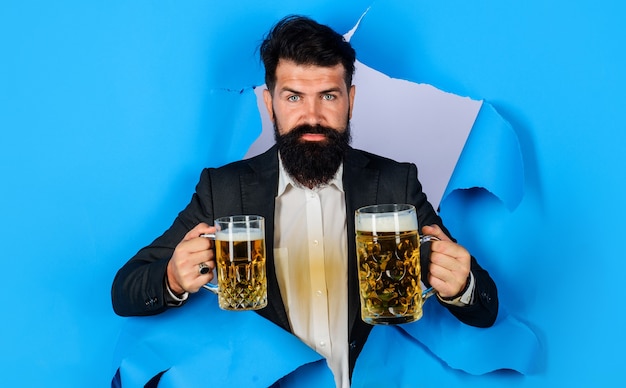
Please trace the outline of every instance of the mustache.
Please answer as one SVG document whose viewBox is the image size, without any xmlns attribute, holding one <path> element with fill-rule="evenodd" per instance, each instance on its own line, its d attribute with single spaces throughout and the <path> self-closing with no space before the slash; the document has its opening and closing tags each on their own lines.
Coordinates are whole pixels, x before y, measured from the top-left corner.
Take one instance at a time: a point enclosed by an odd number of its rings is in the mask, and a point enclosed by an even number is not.
<svg viewBox="0 0 626 388">
<path fill-rule="evenodd" d="M 291 132 L 296 136 L 300 136 L 307 133 L 318 134 L 323 134 L 329 136 L 331 136 L 340 132 L 331 128 L 320 125 L 315 125 L 303 124 L 293 128 Z"/>
<path fill-rule="evenodd" d="M 295 127 L 287 133 L 283 135 L 279 135 L 277 130 L 275 134 L 277 138 L 282 138 L 286 140 L 289 139 L 292 141 L 296 141 L 300 139 L 302 135 L 307 134 L 321 134 L 326 136 L 328 142 L 337 141 L 341 139 L 346 136 L 346 132 L 341 132 L 333 128 L 320 125 L 315 125 L 303 124 Z M 348 137 L 349 140 L 349 134 Z"/>
</svg>

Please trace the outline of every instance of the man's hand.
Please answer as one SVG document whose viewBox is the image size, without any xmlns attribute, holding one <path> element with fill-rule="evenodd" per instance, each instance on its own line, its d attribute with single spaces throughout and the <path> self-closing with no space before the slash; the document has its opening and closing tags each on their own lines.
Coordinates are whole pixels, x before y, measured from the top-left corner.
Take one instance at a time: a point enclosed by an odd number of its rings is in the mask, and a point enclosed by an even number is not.
<svg viewBox="0 0 626 388">
<path fill-rule="evenodd" d="M 460 245 L 453 242 L 441 229 L 438 225 L 423 226 L 421 233 L 434 236 L 442 241 L 432 241 L 429 274 L 428 281 L 441 297 L 447 298 L 456 296 L 465 288 L 468 277 L 470 271 L 471 257 L 468 251 Z"/>
<path fill-rule="evenodd" d="M 183 239 L 176 247 L 167 267 L 167 278 L 170 288 L 175 294 L 180 295 L 186 292 L 195 293 L 205 284 L 213 279 L 213 270 L 215 267 L 213 244 L 212 239 L 199 236 L 206 233 L 214 233 L 216 229 L 204 223 L 200 223 L 187 233 Z M 209 272 L 203 275 L 199 271 L 199 266 L 202 262 L 209 268 Z"/>
</svg>

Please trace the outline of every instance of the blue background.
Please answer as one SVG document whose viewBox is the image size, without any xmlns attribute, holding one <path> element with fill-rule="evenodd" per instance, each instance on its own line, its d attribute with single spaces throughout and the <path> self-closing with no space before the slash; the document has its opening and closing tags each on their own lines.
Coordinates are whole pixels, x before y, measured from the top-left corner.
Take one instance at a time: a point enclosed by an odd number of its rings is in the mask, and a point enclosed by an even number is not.
<svg viewBox="0 0 626 388">
<path fill-rule="evenodd" d="M 242 157 L 261 130 L 253 87 L 264 82 L 256 50 L 259 40 L 273 22 L 287 13 L 305 13 L 345 33 L 371 5 L 353 41 L 360 61 L 391 76 L 431 84 L 443 90 L 488 102 L 509 122 L 519 137 L 525 167 L 523 199 L 512 211 L 484 190 L 454 191 L 442 206 L 442 214 L 454 235 L 475 254 L 498 282 L 503 307 L 534 330 L 543 346 L 539 367 L 531 373 L 498 372 L 480 376 L 462 375 L 441 364 L 420 372 L 426 381 L 438 381 L 443 385 L 586 386 L 623 380 L 621 350 L 626 342 L 621 304 L 625 263 L 623 249 L 625 129 L 623 115 L 626 104 L 625 6 L 617 1 L 435 1 L 312 1 L 299 5 L 288 1 L 138 1 L 68 2 L 4 1 L 0 6 L 0 200 L 4 311 L 0 326 L 0 381 L 3 386 L 107 386 L 116 369 L 113 354 L 124 320 L 111 312 L 109 289 L 116 270 L 135 252 L 167 228 L 179 210 L 188 202 L 202 167 L 219 165 Z"/>
</svg>

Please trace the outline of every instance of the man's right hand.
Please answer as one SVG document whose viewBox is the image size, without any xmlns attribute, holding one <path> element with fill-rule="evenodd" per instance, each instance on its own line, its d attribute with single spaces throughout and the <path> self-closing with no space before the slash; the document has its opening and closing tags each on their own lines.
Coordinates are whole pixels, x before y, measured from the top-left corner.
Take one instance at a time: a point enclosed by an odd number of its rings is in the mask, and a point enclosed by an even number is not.
<svg viewBox="0 0 626 388">
<path fill-rule="evenodd" d="M 206 233 L 215 233 L 216 228 L 210 226 L 205 223 L 200 223 L 187 233 L 183 239 L 176 247 L 167 267 L 167 280 L 171 291 L 178 295 L 182 295 L 185 292 L 195 293 L 205 284 L 211 281 L 214 276 L 213 271 L 215 267 L 215 263 L 212 239 L 199 236 Z M 209 270 L 207 274 L 201 274 L 199 270 L 201 262 L 205 264 Z"/>
</svg>

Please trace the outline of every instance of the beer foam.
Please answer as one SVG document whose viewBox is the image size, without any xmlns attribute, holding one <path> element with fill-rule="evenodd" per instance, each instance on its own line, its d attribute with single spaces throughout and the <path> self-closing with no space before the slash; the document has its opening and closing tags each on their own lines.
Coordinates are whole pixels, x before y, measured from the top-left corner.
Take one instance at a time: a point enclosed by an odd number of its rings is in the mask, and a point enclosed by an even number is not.
<svg viewBox="0 0 626 388">
<path fill-rule="evenodd" d="M 260 240 L 264 238 L 264 236 L 260 228 L 233 228 L 225 230 L 215 232 L 215 240 L 224 241 L 245 241 Z"/>
<path fill-rule="evenodd" d="M 414 213 L 397 214 L 389 213 L 383 213 L 379 214 L 373 213 L 360 213 L 357 218 L 356 230 L 363 232 L 391 232 L 417 230 L 418 228 L 417 221 Z"/>
</svg>

